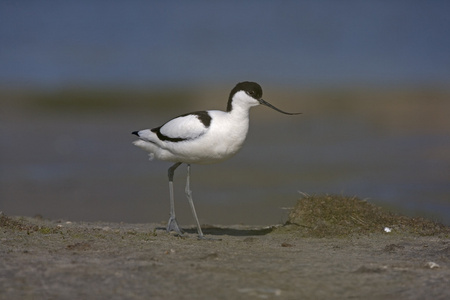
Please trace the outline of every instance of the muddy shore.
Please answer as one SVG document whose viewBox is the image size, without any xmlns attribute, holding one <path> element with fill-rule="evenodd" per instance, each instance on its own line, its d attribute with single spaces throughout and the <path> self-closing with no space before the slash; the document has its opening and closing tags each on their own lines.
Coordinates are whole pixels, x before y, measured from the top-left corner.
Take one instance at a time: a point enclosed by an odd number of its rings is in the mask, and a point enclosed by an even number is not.
<svg viewBox="0 0 450 300">
<path fill-rule="evenodd" d="M 164 224 L 88 223 L 1 215 L 0 240 L 0 299 L 7 299 L 353 299 L 448 299 L 450 295 L 450 239 L 447 226 L 436 226 L 433 233 L 427 225 L 421 224 L 415 229 L 427 227 L 426 231 L 406 230 L 406 225 L 395 227 L 390 224 L 391 231 L 363 232 L 344 234 L 333 231 L 333 235 L 323 234 L 319 237 L 305 225 L 293 224 L 271 227 L 225 226 L 204 226 L 204 234 L 216 240 L 198 240 L 194 226 L 186 227 L 185 237 L 165 233 Z M 319 217 L 322 230 L 327 222 Z M 353 219 L 363 220 L 359 215 L 353 215 Z M 357 226 L 364 224 L 358 221 Z"/>
</svg>

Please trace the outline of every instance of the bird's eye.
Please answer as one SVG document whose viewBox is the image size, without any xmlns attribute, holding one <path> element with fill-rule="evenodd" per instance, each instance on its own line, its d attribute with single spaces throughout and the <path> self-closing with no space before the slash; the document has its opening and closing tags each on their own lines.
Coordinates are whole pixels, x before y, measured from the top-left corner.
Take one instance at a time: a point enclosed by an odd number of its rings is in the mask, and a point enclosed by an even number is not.
<svg viewBox="0 0 450 300">
<path fill-rule="evenodd" d="M 248 91 L 247 93 L 252 96 L 256 95 L 255 94 L 255 91 Z"/>
</svg>

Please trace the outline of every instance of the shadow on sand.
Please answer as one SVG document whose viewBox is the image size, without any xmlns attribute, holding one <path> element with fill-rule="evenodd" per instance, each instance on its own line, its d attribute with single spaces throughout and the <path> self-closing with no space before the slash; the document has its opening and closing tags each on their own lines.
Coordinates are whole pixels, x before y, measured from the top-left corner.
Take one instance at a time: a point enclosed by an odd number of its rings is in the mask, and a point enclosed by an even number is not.
<svg viewBox="0 0 450 300">
<path fill-rule="evenodd" d="M 203 225 L 202 230 L 205 235 L 219 236 L 223 235 L 236 236 L 252 236 L 265 235 L 271 233 L 276 227 L 270 226 L 272 227 L 254 228 L 238 228 L 220 227 L 209 225 Z M 183 228 L 183 233 L 193 234 L 197 234 L 198 232 L 196 227 L 191 228 Z M 167 229 L 164 227 L 158 227 L 155 229 L 164 231 Z"/>
</svg>

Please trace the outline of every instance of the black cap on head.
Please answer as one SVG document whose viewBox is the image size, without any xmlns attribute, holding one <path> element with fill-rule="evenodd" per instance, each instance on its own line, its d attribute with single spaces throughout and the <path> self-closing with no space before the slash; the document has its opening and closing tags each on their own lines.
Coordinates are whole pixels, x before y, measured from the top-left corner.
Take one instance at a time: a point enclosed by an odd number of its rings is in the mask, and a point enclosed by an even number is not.
<svg viewBox="0 0 450 300">
<path fill-rule="evenodd" d="M 240 91 L 244 91 L 253 98 L 257 100 L 260 104 L 264 105 L 281 113 L 289 115 L 297 115 L 302 113 L 290 113 L 279 109 L 266 101 L 262 99 L 262 94 L 263 94 L 261 86 L 258 83 L 254 82 L 244 81 L 246 82 L 241 82 L 236 85 L 231 91 L 229 97 L 227 107 L 227 112 L 230 112 L 232 109 L 232 98 L 236 93 Z"/>
<path fill-rule="evenodd" d="M 232 90 L 231 90 L 228 101 L 227 107 L 227 111 L 231 111 L 232 109 L 232 98 L 234 94 L 240 91 L 244 91 L 248 94 L 255 99 L 259 100 L 262 98 L 262 94 L 263 94 L 261 86 L 257 83 L 255 82 L 246 81 L 238 83 Z"/>
</svg>

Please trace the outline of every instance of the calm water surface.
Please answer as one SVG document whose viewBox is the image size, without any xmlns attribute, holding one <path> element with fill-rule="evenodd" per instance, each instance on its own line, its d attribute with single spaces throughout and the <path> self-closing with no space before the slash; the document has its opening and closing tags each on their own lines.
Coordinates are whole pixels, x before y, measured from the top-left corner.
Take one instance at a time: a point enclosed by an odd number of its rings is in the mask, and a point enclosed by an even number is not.
<svg viewBox="0 0 450 300">
<path fill-rule="evenodd" d="M 301 116 L 286 116 L 262 107 L 253 108 L 250 131 L 243 149 L 233 158 L 221 164 L 204 166 L 193 165 L 191 183 L 201 222 L 219 224 L 272 224 L 286 221 L 287 208 L 294 206 L 301 193 L 316 194 L 335 193 L 366 198 L 373 202 L 410 215 L 423 215 L 450 224 L 450 158 L 450 141 L 448 133 L 441 129 L 428 132 L 412 129 L 405 132 L 392 125 L 385 128 L 381 125 L 388 119 L 361 117 L 361 111 L 343 114 L 338 112 L 318 114 L 319 110 L 301 104 L 306 110 Z M 61 113 L 38 110 L 25 112 L 14 110 L 2 115 L 1 180 L 1 195 L 0 210 L 10 215 L 42 215 L 47 218 L 94 221 L 157 222 L 166 220 L 169 210 L 167 175 L 168 162 L 148 161 L 145 152 L 133 146 L 131 131 L 158 125 L 182 111 L 165 111 L 157 114 L 147 113 Z M 175 177 L 177 213 L 183 225 L 193 223 L 184 193 L 186 167 L 179 167 Z M 280 107 L 292 110 L 293 104 L 285 104 Z"/>
</svg>

